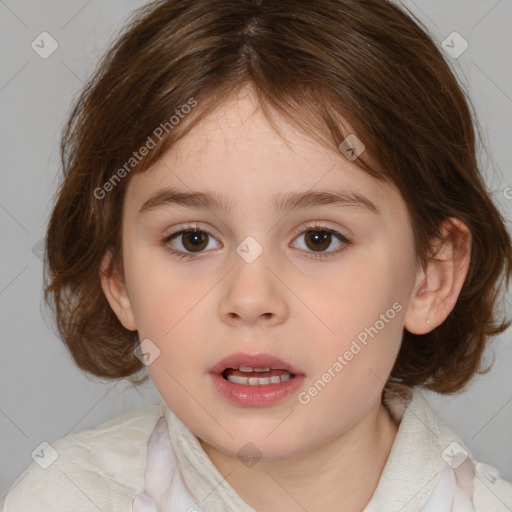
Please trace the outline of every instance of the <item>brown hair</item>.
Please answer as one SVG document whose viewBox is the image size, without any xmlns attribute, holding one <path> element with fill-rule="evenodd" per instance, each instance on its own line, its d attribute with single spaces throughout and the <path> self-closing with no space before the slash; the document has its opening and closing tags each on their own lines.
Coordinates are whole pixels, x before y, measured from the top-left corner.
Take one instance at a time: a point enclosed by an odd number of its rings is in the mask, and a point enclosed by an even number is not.
<svg viewBox="0 0 512 512">
<path fill-rule="evenodd" d="M 402 345 L 387 385 L 394 383 L 424 387 L 444 394 L 461 390 L 479 369 L 487 339 L 504 331 L 511 322 L 495 320 L 497 299 L 505 278 L 508 285 L 512 258 L 511 239 L 479 172 L 476 157 L 476 137 L 471 104 L 425 27 L 394 5 L 384 0 L 170 0 L 153 2 L 137 10 L 77 99 L 62 135 L 61 154 L 64 176 L 47 229 L 45 268 L 45 300 L 54 309 L 58 330 L 78 366 L 91 374 L 112 380 L 128 376 L 134 385 L 146 381 L 136 376 L 145 367 L 133 353 L 139 341 L 137 333 L 126 330 L 112 311 L 100 285 L 99 270 L 102 257 L 111 250 L 112 258 L 108 272 L 122 271 L 121 218 L 124 193 L 132 174 L 143 172 L 209 113 L 246 85 L 252 85 L 270 122 L 273 108 L 319 142 L 334 150 L 352 132 L 367 146 L 355 162 L 375 179 L 395 184 L 408 206 L 418 262 L 427 263 L 431 238 L 439 236 L 442 221 L 451 217 L 460 218 L 472 232 L 471 266 L 456 305 L 444 323 L 426 335 L 414 335 L 404 330 Z M 148 143 L 150 137 L 155 147 L 134 163 L 134 151 Z M 188 115 L 180 115 L 192 99 L 197 104 Z M 168 121 L 179 114 L 179 123 Z"/>
</svg>

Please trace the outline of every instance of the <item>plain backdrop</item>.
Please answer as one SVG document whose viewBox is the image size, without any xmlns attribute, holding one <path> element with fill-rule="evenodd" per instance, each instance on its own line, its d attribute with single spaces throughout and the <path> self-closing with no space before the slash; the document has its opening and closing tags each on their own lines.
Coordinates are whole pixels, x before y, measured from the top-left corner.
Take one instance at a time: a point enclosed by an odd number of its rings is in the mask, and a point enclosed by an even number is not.
<svg viewBox="0 0 512 512">
<path fill-rule="evenodd" d="M 133 0 L 0 0 L 0 106 L 1 110 L 0 157 L 1 162 L 0 217 L 2 244 L 0 279 L 0 299 L 2 336 L 0 366 L 1 391 L 0 416 L 1 448 L 0 500 L 21 472 L 32 462 L 31 453 L 43 441 L 51 442 L 68 434 L 95 427 L 109 419 L 160 399 L 151 382 L 135 390 L 126 381 L 106 382 L 87 376 L 76 367 L 63 344 L 43 317 L 41 244 L 53 197 L 60 180 L 58 144 L 61 130 L 73 99 L 130 12 L 146 2 Z M 467 49 L 457 58 L 445 54 L 474 103 L 490 155 L 482 160 L 482 170 L 508 225 L 512 210 L 512 182 L 512 69 L 510 58 L 512 43 L 512 2 L 508 0 L 414 0 L 404 0 L 404 4 L 425 23 L 440 46 L 454 32 L 458 32 L 456 45 L 468 43 Z M 463 438 L 477 460 L 496 466 L 506 480 L 512 480 L 512 332 L 510 328 L 491 344 L 485 361 L 496 361 L 491 372 L 474 380 L 463 394 L 448 397 L 425 392 L 435 411 Z M 31 47 L 42 32 L 48 32 L 59 46 L 46 60 Z"/>
</svg>

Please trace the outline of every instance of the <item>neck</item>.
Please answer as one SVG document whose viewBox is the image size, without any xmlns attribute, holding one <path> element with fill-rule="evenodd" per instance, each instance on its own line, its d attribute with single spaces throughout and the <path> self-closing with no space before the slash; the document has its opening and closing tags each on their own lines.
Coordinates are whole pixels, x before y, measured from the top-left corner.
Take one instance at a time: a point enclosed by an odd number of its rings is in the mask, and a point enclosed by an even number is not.
<svg viewBox="0 0 512 512">
<path fill-rule="evenodd" d="M 244 501 L 258 512 L 302 512 L 306 510 L 310 512 L 341 509 L 345 512 L 361 512 L 370 500 L 376 488 L 399 428 L 390 416 L 387 410 L 379 401 L 352 427 L 323 445 L 305 453 L 284 459 L 261 460 L 255 465 L 249 468 L 240 461 L 221 452 L 201 441 L 203 447 L 215 466 Z"/>
</svg>

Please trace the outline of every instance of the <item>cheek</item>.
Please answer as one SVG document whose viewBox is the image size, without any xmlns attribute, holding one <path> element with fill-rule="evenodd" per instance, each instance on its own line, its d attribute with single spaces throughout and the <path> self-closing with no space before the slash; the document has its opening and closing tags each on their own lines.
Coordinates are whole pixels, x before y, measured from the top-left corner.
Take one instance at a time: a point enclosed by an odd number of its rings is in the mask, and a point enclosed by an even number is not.
<svg viewBox="0 0 512 512">
<path fill-rule="evenodd" d="M 390 374 L 400 347 L 404 312 L 403 306 L 396 300 L 390 307 L 375 307 L 369 310 L 358 310 L 353 304 L 347 305 L 347 315 L 344 322 L 337 323 L 337 336 L 334 343 L 329 343 L 327 337 L 322 345 L 322 353 L 314 356 L 319 358 L 315 364 L 316 370 L 309 380 L 306 390 L 306 395 L 301 396 L 301 403 L 308 402 L 311 407 L 309 416 L 314 428 L 322 429 L 325 424 L 337 425 L 343 424 L 343 428 L 347 428 L 367 411 L 371 404 L 380 400 L 380 394 Z M 315 408 L 319 411 L 317 415 L 311 412 Z"/>
<path fill-rule="evenodd" d="M 169 386 L 173 386 L 173 380 L 169 374 L 180 376 L 180 380 L 188 379 L 187 369 L 204 360 L 204 343 L 211 328 L 210 316 L 212 309 L 205 296 L 216 282 L 210 278 L 199 279 L 182 272 L 177 272 L 177 264 L 170 264 L 165 255 L 154 254 L 153 250 L 153 254 L 143 255 L 137 258 L 132 258 L 131 267 L 130 297 L 141 340 L 150 339 L 158 348 L 161 354 L 152 366 L 148 368 L 154 380 L 167 381 Z"/>
<path fill-rule="evenodd" d="M 319 317 L 329 318 L 329 326 L 336 335 L 341 335 L 345 339 L 347 335 L 355 336 L 366 327 L 373 325 L 397 301 L 402 303 L 406 288 L 402 284 L 403 276 L 391 254 L 382 250 L 366 251 L 359 251 L 352 257 L 344 261 L 338 276 L 332 276 L 313 291 L 308 293 L 311 298 Z M 394 310 L 389 314 L 394 317 Z"/>
<path fill-rule="evenodd" d="M 150 248 L 147 250 L 127 256 L 125 265 L 126 273 L 129 278 L 130 299 L 139 330 L 141 336 L 161 338 L 167 335 L 172 328 L 183 318 L 193 311 L 199 300 L 208 289 L 207 279 L 202 280 L 190 275 L 188 271 L 180 271 L 184 266 L 178 267 L 176 261 L 172 259 L 163 248 Z"/>
<path fill-rule="evenodd" d="M 385 380 L 395 361 L 401 342 L 406 304 L 407 291 L 402 270 L 407 267 L 397 264 L 390 249 L 386 252 L 385 247 L 378 251 L 359 252 L 346 266 L 347 272 L 340 272 L 339 278 L 323 287 L 323 292 L 317 291 L 311 299 L 318 317 L 326 323 L 318 326 L 324 333 L 324 342 L 318 345 L 319 363 L 316 368 L 318 373 L 323 373 L 341 357 L 343 369 L 335 373 L 340 376 L 345 375 L 337 382 L 357 382 L 359 386 L 381 385 L 380 379 Z"/>
</svg>

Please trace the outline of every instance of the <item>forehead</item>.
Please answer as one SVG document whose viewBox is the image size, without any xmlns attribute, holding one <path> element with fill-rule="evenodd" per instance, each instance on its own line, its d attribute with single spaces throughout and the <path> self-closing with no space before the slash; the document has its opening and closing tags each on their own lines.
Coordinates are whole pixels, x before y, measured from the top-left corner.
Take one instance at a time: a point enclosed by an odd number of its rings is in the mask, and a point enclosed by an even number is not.
<svg viewBox="0 0 512 512">
<path fill-rule="evenodd" d="M 403 210 L 403 201 L 397 189 L 391 185 L 377 180 L 364 171 L 338 151 L 328 149 L 273 111 L 272 119 L 279 129 L 278 135 L 250 92 L 245 91 L 240 93 L 219 107 L 194 126 L 190 132 L 173 145 L 156 164 L 146 171 L 132 176 L 126 194 L 126 203 L 139 211 L 151 197 L 168 188 L 190 194 L 196 191 L 209 192 L 216 205 L 221 203 L 226 209 L 246 206 L 249 200 L 264 201 L 275 207 L 286 203 L 285 195 L 319 191 L 345 191 L 348 198 L 355 198 L 376 206 L 378 210 L 395 210 L 401 201 Z"/>
</svg>

